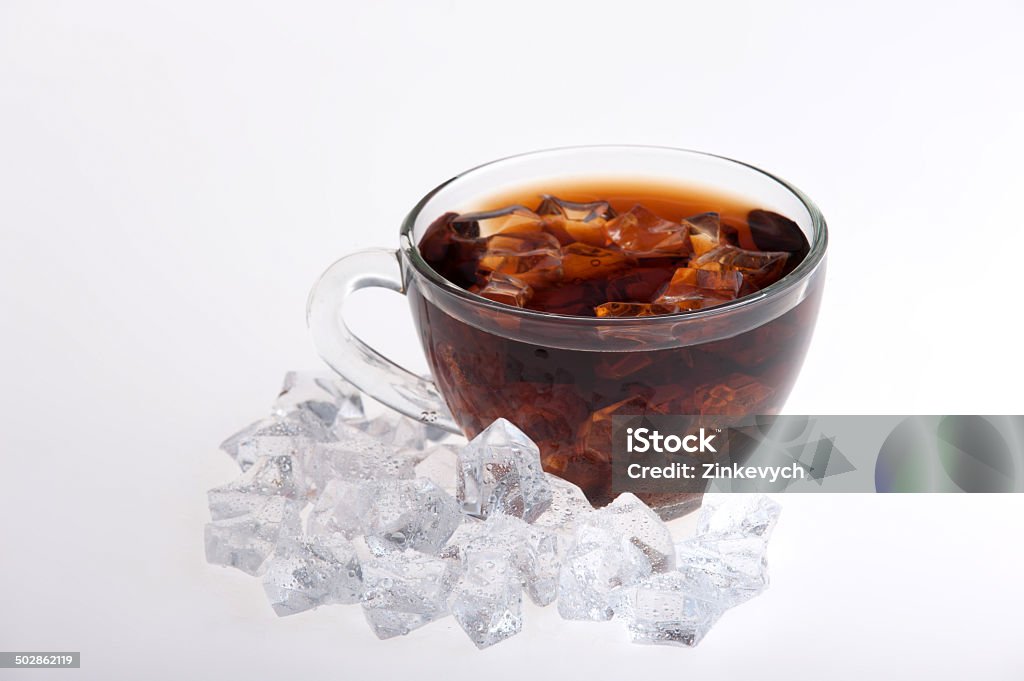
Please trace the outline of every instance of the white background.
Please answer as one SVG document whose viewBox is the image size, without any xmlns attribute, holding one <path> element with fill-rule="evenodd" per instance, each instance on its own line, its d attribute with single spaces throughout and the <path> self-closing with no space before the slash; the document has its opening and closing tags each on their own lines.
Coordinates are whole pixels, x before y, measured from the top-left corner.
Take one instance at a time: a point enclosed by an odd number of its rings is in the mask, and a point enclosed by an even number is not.
<svg viewBox="0 0 1024 681">
<path fill-rule="evenodd" d="M 765 595 L 734 611 L 694 650 L 632 646 L 616 624 L 564 623 L 553 610 L 529 609 L 524 634 L 479 654 L 450 619 L 398 640 L 377 642 L 355 608 L 330 608 L 285 619 L 273 616 L 255 579 L 203 563 L 204 491 L 234 475 L 216 444 L 227 434 L 264 413 L 286 369 L 317 366 L 304 324 L 304 298 L 315 277 L 337 256 L 367 246 L 395 246 L 399 220 L 422 193 L 461 170 L 501 156 L 538 148 L 588 143 L 644 143 L 701 149 L 744 160 L 793 181 L 820 205 L 832 229 L 828 284 L 815 340 L 787 409 L 792 413 L 1024 413 L 1017 290 L 1024 242 L 1020 191 L 1024 183 L 1023 7 L 1019 2 L 921 3 L 708 2 L 512 3 L 0 2 L 0 483 L 0 650 L 82 650 L 82 670 L 0 672 L 0 678 L 493 678 L 821 678 L 1020 679 L 1024 497 L 788 496 L 772 550 L 773 586 Z M 364 335 L 416 369 L 424 367 L 401 297 L 384 292 L 361 301 Z"/>
</svg>

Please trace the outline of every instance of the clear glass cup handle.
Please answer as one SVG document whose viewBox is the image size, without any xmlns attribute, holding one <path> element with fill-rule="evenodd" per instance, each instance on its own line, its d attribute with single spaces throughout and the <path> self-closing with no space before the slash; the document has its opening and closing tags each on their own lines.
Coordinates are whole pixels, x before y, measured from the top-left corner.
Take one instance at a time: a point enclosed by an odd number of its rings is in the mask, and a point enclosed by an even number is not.
<svg viewBox="0 0 1024 681">
<path fill-rule="evenodd" d="M 351 332 L 344 319 L 344 306 L 349 295 L 362 288 L 379 287 L 405 294 L 401 265 L 397 251 L 381 249 L 369 249 L 345 256 L 330 266 L 321 276 L 311 291 L 307 306 L 307 320 L 317 352 L 336 372 L 369 396 L 412 418 L 461 434 L 433 382 L 394 363 L 369 346 Z"/>
</svg>

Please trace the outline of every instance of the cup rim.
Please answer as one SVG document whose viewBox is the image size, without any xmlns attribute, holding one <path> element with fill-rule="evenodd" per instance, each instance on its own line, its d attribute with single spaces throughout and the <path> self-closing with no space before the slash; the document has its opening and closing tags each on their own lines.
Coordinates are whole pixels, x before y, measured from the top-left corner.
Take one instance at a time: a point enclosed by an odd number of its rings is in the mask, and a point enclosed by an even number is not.
<svg viewBox="0 0 1024 681">
<path fill-rule="evenodd" d="M 799 189 L 775 175 L 750 164 L 720 155 L 689 149 L 657 145 L 603 144 L 599 145 L 578 145 L 540 149 L 507 156 L 475 166 L 457 174 L 434 188 L 420 199 L 403 221 L 400 232 L 401 250 L 413 267 L 430 282 L 444 291 L 474 305 L 490 309 L 495 312 L 531 320 L 565 321 L 592 326 L 651 324 L 668 321 L 675 324 L 679 323 L 704 321 L 759 305 L 782 296 L 796 287 L 815 271 L 824 257 L 828 242 L 827 224 L 819 208 Z M 576 151 L 597 150 L 622 151 L 627 150 L 672 152 L 715 159 L 747 168 L 768 178 L 792 193 L 806 210 L 811 220 L 813 242 L 807 255 L 795 269 L 770 285 L 750 295 L 716 306 L 698 310 L 646 317 L 596 317 L 545 312 L 501 304 L 462 288 L 446 279 L 425 261 L 413 239 L 415 224 L 425 206 L 440 192 L 452 183 L 470 174 L 495 165 L 527 157 Z"/>
</svg>

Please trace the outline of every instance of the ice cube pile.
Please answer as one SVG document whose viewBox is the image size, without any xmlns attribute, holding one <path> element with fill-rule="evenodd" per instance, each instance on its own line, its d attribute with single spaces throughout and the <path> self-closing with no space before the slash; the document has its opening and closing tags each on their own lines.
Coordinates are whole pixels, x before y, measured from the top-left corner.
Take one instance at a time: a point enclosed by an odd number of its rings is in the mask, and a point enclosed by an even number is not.
<svg viewBox="0 0 1024 681">
<path fill-rule="evenodd" d="M 542 471 L 539 448 L 511 422 L 499 418 L 470 442 L 451 443 L 434 427 L 395 415 L 367 419 L 357 389 L 326 373 L 290 372 L 270 415 L 228 438 L 221 446 L 242 469 L 237 479 L 207 492 L 212 521 L 205 528 L 207 562 L 233 567 L 261 578 L 272 609 L 281 617 L 329 604 L 359 604 L 373 632 L 382 639 L 402 635 L 450 614 L 477 647 L 486 648 L 521 631 L 524 594 L 539 607 L 554 604 L 562 617 L 574 620 L 622 620 L 635 642 L 695 646 L 725 611 L 762 592 L 768 585 L 766 549 L 780 506 L 760 495 L 734 495 L 701 508 L 695 535 L 675 542 L 667 525 L 634 494 L 622 494 L 606 507 L 594 510 L 579 487 Z"/>
</svg>

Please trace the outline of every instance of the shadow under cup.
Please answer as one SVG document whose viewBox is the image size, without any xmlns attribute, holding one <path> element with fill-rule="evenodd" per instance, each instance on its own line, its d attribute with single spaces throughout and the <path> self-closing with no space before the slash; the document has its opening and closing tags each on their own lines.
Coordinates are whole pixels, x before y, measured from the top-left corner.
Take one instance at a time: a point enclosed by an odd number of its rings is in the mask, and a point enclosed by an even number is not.
<svg viewBox="0 0 1024 681">
<path fill-rule="evenodd" d="M 474 436 L 499 417 L 507 418 L 539 444 L 544 469 L 578 484 L 596 506 L 612 500 L 612 416 L 649 414 L 717 415 L 716 423 L 727 427 L 729 419 L 780 412 L 799 372 L 815 323 L 825 271 L 826 225 L 818 209 L 796 189 L 756 168 L 731 160 L 695 152 L 651 147 L 581 147 L 532 153 L 500 160 L 468 171 L 435 189 L 414 208 L 402 226 L 399 252 L 363 251 L 339 260 L 321 278 L 310 297 L 309 321 L 319 353 L 335 370 L 370 395 L 411 416 Z M 811 251 L 793 271 L 759 292 L 722 306 L 675 315 L 638 318 L 604 318 L 557 315 L 498 304 L 467 291 L 444 279 L 422 257 L 416 247 L 429 225 L 445 212 L 474 210 L 480 201 L 518 186 L 592 179 L 668 182 L 741 197 L 753 205 L 794 219 L 809 241 Z M 345 296 L 365 286 L 379 286 L 406 293 L 434 383 L 395 366 L 348 331 L 341 310 Z M 700 505 L 702 488 L 668 494 L 638 494 L 665 518 L 680 516 Z"/>
</svg>

